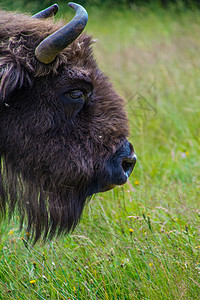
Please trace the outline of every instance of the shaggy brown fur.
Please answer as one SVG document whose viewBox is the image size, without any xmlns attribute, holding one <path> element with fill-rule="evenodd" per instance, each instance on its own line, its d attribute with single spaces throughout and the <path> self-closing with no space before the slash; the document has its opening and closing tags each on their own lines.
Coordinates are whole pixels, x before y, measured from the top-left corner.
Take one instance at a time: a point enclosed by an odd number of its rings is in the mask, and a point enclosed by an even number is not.
<svg viewBox="0 0 200 300">
<path fill-rule="evenodd" d="M 92 40 L 90 36 L 83 34 L 65 50 L 57 56 L 54 62 L 48 65 L 41 64 L 35 57 L 34 52 L 37 45 L 46 37 L 61 27 L 61 23 L 55 23 L 51 20 L 44 20 L 32 19 L 26 15 L 16 14 L 0 11 L 0 86 L 0 151 L 1 161 L 0 194 L 1 199 L 0 208 L 3 217 L 9 211 L 10 216 L 17 207 L 21 220 L 21 227 L 25 220 L 28 225 L 27 230 L 32 232 L 32 237 L 36 242 L 41 235 L 45 238 L 74 229 L 81 215 L 86 199 L 106 186 L 107 175 L 106 166 L 107 162 L 119 150 L 128 134 L 127 118 L 124 109 L 124 102 L 114 91 L 106 76 L 99 70 L 93 57 L 91 48 Z M 60 94 L 79 89 L 93 91 L 82 108 L 76 115 L 63 105 Z"/>
</svg>

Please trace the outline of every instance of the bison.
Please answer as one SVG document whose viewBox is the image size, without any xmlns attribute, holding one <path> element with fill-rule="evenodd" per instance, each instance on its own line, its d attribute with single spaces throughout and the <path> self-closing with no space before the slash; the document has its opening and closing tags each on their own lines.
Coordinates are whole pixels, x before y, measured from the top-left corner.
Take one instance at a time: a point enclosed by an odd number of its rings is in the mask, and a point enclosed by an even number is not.
<svg viewBox="0 0 200 300">
<path fill-rule="evenodd" d="M 21 229 L 25 222 L 34 242 L 41 237 L 46 238 L 72 231 L 78 223 L 86 202 L 93 194 L 111 189 L 115 186 L 124 184 L 131 173 L 136 162 L 133 146 L 127 141 L 128 131 L 128 122 L 124 107 L 124 101 L 114 90 L 108 79 L 99 69 L 92 53 L 92 37 L 82 32 L 87 22 L 88 17 L 85 9 L 80 5 L 73 3 L 68 4 L 76 13 L 72 21 L 65 25 L 60 21 L 54 22 L 53 17 L 59 8 L 56 4 L 32 16 L 3 11 L 0 12 L 0 152 L 1 159 L 0 178 L 0 204 L 1 218 L 7 216 L 11 217 L 15 210 L 20 217 Z"/>
</svg>

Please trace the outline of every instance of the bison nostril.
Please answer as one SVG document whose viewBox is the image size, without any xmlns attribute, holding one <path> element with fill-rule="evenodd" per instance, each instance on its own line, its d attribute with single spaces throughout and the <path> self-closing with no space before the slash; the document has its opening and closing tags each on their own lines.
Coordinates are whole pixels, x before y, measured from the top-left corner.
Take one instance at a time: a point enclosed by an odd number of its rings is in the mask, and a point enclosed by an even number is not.
<svg viewBox="0 0 200 300">
<path fill-rule="evenodd" d="M 129 158 L 127 158 L 123 159 L 122 163 L 122 167 L 126 176 L 129 177 L 136 163 L 136 156 L 134 153 L 133 157 Z"/>
</svg>

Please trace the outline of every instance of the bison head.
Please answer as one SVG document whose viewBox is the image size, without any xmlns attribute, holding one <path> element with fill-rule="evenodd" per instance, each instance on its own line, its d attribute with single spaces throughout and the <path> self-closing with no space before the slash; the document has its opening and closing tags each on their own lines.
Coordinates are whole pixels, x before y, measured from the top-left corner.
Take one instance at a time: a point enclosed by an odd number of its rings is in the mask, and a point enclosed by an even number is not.
<svg viewBox="0 0 200 300">
<path fill-rule="evenodd" d="M 73 230 L 80 218 L 86 200 L 96 193 L 110 189 L 117 185 L 124 184 L 132 171 L 136 161 L 136 157 L 132 145 L 127 141 L 128 125 L 126 114 L 124 110 L 124 101 L 114 90 L 108 79 L 99 69 L 92 54 L 92 38 L 85 34 L 80 35 L 87 22 L 87 13 L 84 8 L 76 4 L 70 4 L 76 11 L 76 15 L 70 23 L 64 26 L 60 22 L 54 23 L 52 19 L 46 19 L 57 11 L 57 4 L 31 17 L 5 12 L 0 13 L 0 121 L 0 148 L 1 164 L 0 187 L 0 209 L 3 217 L 8 209 L 10 215 L 17 209 L 21 219 L 21 225 L 26 220 L 35 242 L 42 234 L 44 238 Z"/>
</svg>

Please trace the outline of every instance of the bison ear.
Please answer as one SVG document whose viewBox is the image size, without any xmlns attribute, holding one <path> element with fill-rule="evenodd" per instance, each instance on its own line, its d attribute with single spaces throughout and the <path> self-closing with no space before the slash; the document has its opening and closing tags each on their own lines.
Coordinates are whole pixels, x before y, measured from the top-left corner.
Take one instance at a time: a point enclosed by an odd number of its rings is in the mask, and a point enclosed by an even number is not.
<svg viewBox="0 0 200 300">
<path fill-rule="evenodd" d="M 20 89 L 22 87 L 24 80 L 24 73 L 20 65 L 19 66 L 14 63 L 5 63 L 5 61 L 2 65 L 0 60 L 0 103 L 8 103 L 9 105 L 9 101 L 10 97 L 12 94 L 16 89 Z"/>
</svg>

